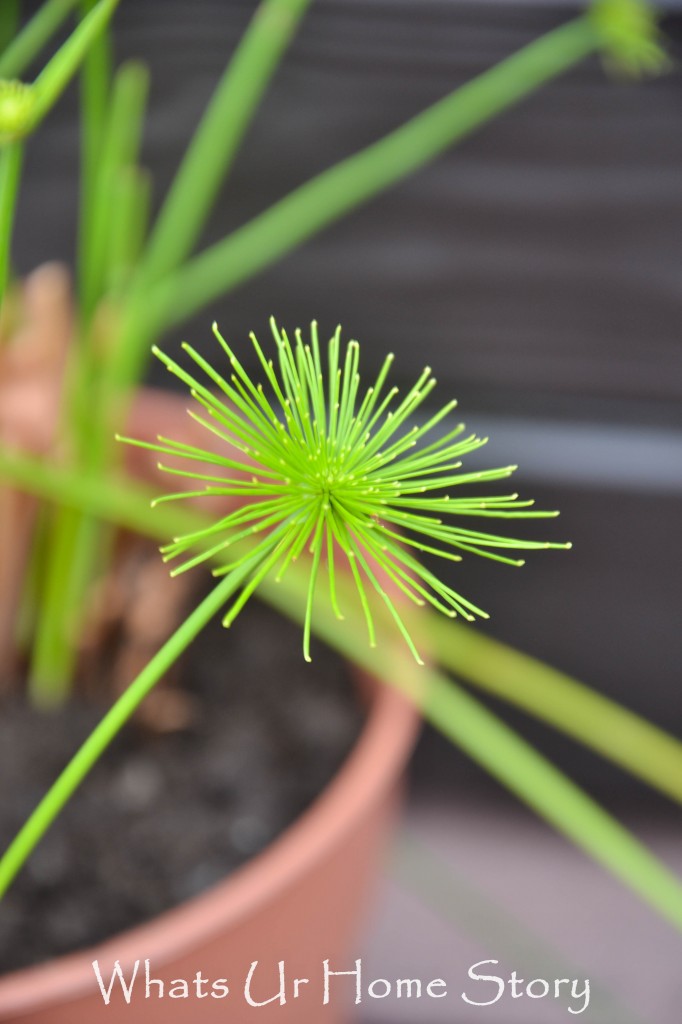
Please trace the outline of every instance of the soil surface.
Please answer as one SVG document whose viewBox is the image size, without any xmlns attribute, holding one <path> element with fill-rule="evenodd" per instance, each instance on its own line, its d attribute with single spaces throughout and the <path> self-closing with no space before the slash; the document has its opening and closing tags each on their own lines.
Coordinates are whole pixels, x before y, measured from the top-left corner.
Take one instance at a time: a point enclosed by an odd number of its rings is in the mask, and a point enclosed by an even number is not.
<svg viewBox="0 0 682 1024">
<path fill-rule="evenodd" d="M 190 719 L 180 731 L 156 736 L 137 724 L 128 727 L 109 750 L 34 853 L 3 902 L 0 912 L 0 972 L 18 968 L 94 943 L 145 920 L 210 886 L 263 848 L 310 804 L 339 768 L 359 733 L 363 718 L 342 660 L 318 644 L 310 666 L 302 658 L 300 630 L 253 600 L 229 631 L 216 622 L 207 628 L 186 655 L 180 685 L 189 694 Z M 39 715 L 15 699 L 4 703 L 0 711 L 0 844 L 3 848 L 104 711 L 78 701 L 57 715 Z"/>
</svg>

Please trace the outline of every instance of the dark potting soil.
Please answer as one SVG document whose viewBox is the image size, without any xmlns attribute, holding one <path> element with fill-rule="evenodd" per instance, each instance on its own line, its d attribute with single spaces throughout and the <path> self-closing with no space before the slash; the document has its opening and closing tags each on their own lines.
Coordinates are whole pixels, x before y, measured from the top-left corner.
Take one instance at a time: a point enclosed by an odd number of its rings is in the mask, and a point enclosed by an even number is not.
<svg viewBox="0 0 682 1024">
<path fill-rule="evenodd" d="M 230 631 L 211 623 L 185 657 L 181 685 L 189 693 L 193 713 L 185 729 L 158 736 L 139 726 L 129 725 L 105 755 L 31 857 L 0 906 L 0 971 L 15 969 L 94 943 L 147 919 L 210 886 L 266 846 L 313 801 L 338 769 L 361 730 L 362 715 L 343 662 L 327 648 L 317 647 L 312 665 L 303 662 L 300 630 L 256 602 L 250 602 Z M 0 847 L 4 848 L 104 710 L 76 701 L 65 712 L 40 716 L 17 699 L 0 707 Z"/>
</svg>

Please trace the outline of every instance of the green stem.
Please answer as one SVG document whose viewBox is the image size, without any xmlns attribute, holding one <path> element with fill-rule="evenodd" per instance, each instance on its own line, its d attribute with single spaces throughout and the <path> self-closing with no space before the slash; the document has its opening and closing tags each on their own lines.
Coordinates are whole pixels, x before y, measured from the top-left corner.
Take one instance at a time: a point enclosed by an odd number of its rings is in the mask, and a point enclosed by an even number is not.
<svg viewBox="0 0 682 1024">
<path fill-rule="evenodd" d="M 88 293 L 87 282 L 94 244 L 92 238 L 97 210 L 96 195 L 99 176 L 99 166 L 109 105 L 109 92 L 111 77 L 111 48 L 108 33 L 103 30 L 86 55 L 81 73 L 80 90 L 81 175 L 80 190 L 80 214 L 78 248 L 78 275 L 81 304 L 89 316 L 92 311 L 93 302 Z M 82 16 L 86 17 L 93 8 L 92 0 L 81 2 Z"/>
<path fill-rule="evenodd" d="M 431 668 L 414 669 L 404 657 L 398 655 L 387 636 L 373 649 L 357 643 L 362 621 L 349 598 L 344 605 L 350 612 L 345 623 L 339 624 L 322 585 L 314 622 L 315 633 L 336 650 L 386 683 L 406 692 L 416 702 L 425 719 L 562 834 L 618 878 L 675 927 L 682 932 L 682 883 L 666 866 L 613 817 L 519 735 L 448 677 Z M 260 592 L 282 613 L 300 624 L 305 616 L 305 580 L 291 575 L 278 583 L 265 580 Z"/>
<path fill-rule="evenodd" d="M 311 0 L 265 0 L 257 9 L 214 93 L 201 119 L 158 216 L 141 269 L 141 278 L 147 284 L 175 269 L 189 254 L 196 243 L 232 164 L 239 146 L 276 68 Z"/>
<path fill-rule="evenodd" d="M 89 323 L 105 289 L 112 239 L 119 217 L 118 208 L 112 209 L 112 200 L 122 175 L 136 166 L 141 138 L 148 82 L 147 70 L 139 63 L 129 62 L 120 68 L 115 77 L 110 101 L 107 106 L 107 117 L 98 135 L 94 168 L 89 169 L 94 178 L 84 192 L 84 203 L 88 208 L 81 269 L 81 307 L 84 320 Z M 92 405 L 88 401 L 88 411 L 91 417 Z M 86 173 L 89 158 L 83 163 Z M 86 130 L 84 142 L 89 134 Z M 86 113 L 85 122 L 89 120 Z"/>
<path fill-rule="evenodd" d="M 47 64 L 34 82 L 36 101 L 32 120 L 33 129 L 55 104 L 111 18 L 119 0 L 100 0 L 84 18 Z"/>
<path fill-rule="evenodd" d="M 12 235 L 23 160 L 23 142 L 11 142 L 0 149 L 0 313 L 3 307 L 10 271 L 10 256 Z"/>
<path fill-rule="evenodd" d="M 466 627 L 434 618 L 430 625 L 430 634 L 436 656 L 442 665 L 478 687 L 544 721 L 610 760 L 664 793 L 678 803 L 682 803 L 682 743 L 665 731 L 565 674 L 470 627 Z"/>
<path fill-rule="evenodd" d="M 0 78 L 13 79 L 20 77 L 54 34 L 79 0 L 47 0 L 0 56 Z"/>
<path fill-rule="evenodd" d="M 157 332 L 184 319 L 266 267 L 345 214 L 416 171 L 448 148 L 596 50 L 600 40 L 588 18 L 579 18 L 540 38 L 468 83 L 377 142 L 312 179 L 221 242 L 216 243 L 157 285 L 145 299 L 145 309 L 140 311 L 149 331 Z"/>
<path fill-rule="evenodd" d="M 101 523 L 76 510 L 59 505 L 52 510 L 48 525 L 47 549 L 36 619 L 36 629 L 32 644 L 28 680 L 28 693 L 34 707 L 49 710 L 61 706 L 69 696 L 79 648 L 79 634 L 84 596 L 79 586 L 84 579 L 91 580 L 97 569 Z"/>
<path fill-rule="evenodd" d="M 219 611 L 234 592 L 250 574 L 262 556 L 257 555 L 222 580 L 188 617 L 152 659 L 111 708 L 73 758 L 38 805 L 0 860 L 0 899 L 28 857 L 63 808 L 103 753 L 148 694 L 201 630 Z"/>
</svg>

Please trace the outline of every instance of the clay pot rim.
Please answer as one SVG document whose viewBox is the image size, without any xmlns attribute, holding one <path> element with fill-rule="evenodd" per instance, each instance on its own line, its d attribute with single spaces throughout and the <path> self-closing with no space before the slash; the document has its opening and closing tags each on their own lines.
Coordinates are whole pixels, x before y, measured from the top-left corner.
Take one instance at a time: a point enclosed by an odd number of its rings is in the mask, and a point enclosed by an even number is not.
<svg viewBox="0 0 682 1024">
<path fill-rule="evenodd" d="M 265 849 L 233 873 L 204 892 L 146 922 L 100 944 L 0 977 L 0 1019 L 17 1019 L 42 1007 L 76 1000 L 93 988 L 92 960 L 98 958 L 107 964 L 118 958 L 123 966 L 139 958 L 141 949 L 158 967 L 172 961 L 182 952 L 205 945 L 217 932 L 248 918 L 313 867 L 366 815 L 391 785 L 406 763 L 419 727 L 419 713 L 407 696 L 351 667 L 360 687 L 370 693 L 367 716 L 359 738 L 334 778 L 305 812 Z"/>
</svg>

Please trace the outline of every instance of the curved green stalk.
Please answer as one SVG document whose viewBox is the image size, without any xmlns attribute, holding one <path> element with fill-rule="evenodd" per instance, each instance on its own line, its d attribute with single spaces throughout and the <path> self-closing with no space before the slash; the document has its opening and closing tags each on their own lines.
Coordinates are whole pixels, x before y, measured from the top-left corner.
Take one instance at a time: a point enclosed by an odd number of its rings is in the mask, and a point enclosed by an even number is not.
<svg viewBox="0 0 682 1024">
<path fill-rule="evenodd" d="M 36 96 L 36 105 L 33 113 L 31 129 L 33 129 L 54 105 L 86 57 L 90 49 L 104 30 L 112 16 L 119 0 L 100 0 L 82 20 L 37 77 L 33 85 Z"/>
<path fill-rule="evenodd" d="M 222 580 L 188 617 L 145 667 L 112 707 L 75 755 L 37 807 L 0 860 L 0 899 L 32 851 L 94 765 L 143 700 L 201 630 L 220 610 L 232 594 L 241 584 L 262 558 L 262 554 L 254 554 L 252 558 Z"/>
<path fill-rule="evenodd" d="M 97 216 L 98 187 L 101 177 L 99 172 L 104 139 L 110 117 L 110 93 L 112 74 L 112 49 L 109 34 L 105 29 L 97 36 L 84 59 L 80 77 L 80 195 L 76 268 L 81 312 L 87 324 L 92 313 L 93 302 L 89 292 L 89 268 L 94 247 L 93 238 Z M 81 23 L 91 13 L 95 5 L 95 0 L 80 0 Z M 111 202 L 111 197 L 107 197 L 107 208 Z"/>
<path fill-rule="evenodd" d="M 547 822 L 619 879 L 665 919 L 682 932 L 682 882 L 622 825 L 518 734 L 452 680 L 432 668 L 414 669 L 406 659 L 398 657 L 386 634 L 378 648 L 368 648 L 356 641 L 362 621 L 351 598 L 346 623 L 338 624 L 327 596 L 321 593 L 316 611 L 315 632 L 333 648 L 389 685 L 402 689 L 414 700 L 427 720 Z M 305 592 L 299 578 L 289 577 L 278 584 L 266 580 L 262 588 L 263 596 L 282 613 L 298 622 L 303 621 Z"/>
<path fill-rule="evenodd" d="M 442 665 L 467 681 L 545 722 L 608 759 L 676 801 L 682 804 L 682 743 L 672 735 L 564 673 L 473 629 L 454 623 L 442 623 L 435 616 L 428 626 L 435 656 Z"/>
<path fill-rule="evenodd" d="M 136 168 L 141 139 L 148 84 L 148 74 L 144 65 L 130 60 L 119 68 L 114 78 L 106 110 L 106 120 L 99 124 L 97 140 L 84 148 L 84 206 L 89 212 L 84 219 L 80 265 L 81 315 L 85 325 L 89 324 L 99 301 L 105 292 L 112 239 L 120 219 L 120 209 L 111 203 L 122 178 Z M 103 382 L 98 378 L 94 381 L 88 380 L 88 374 L 80 372 L 78 386 L 88 392 L 87 407 L 88 419 L 92 414 L 91 386 Z M 88 122 L 88 102 L 84 96 L 84 121 Z M 76 359 L 80 363 L 84 356 L 80 351 Z M 88 174 L 92 174 L 93 180 L 87 185 Z M 91 194 L 90 202 L 86 198 L 87 192 Z M 85 143 L 90 133 L 85 131 Z M 88 172 L 88 164 L 92 161 L 93 165 Z"/>
</svg>

